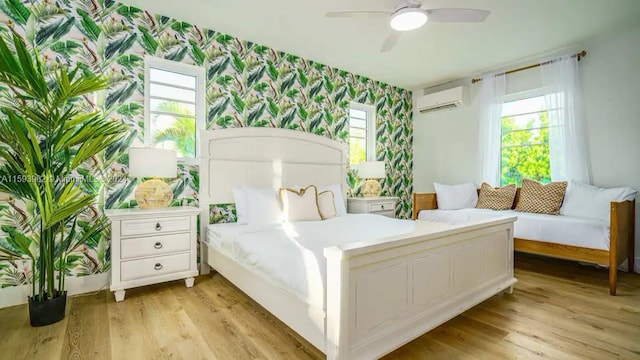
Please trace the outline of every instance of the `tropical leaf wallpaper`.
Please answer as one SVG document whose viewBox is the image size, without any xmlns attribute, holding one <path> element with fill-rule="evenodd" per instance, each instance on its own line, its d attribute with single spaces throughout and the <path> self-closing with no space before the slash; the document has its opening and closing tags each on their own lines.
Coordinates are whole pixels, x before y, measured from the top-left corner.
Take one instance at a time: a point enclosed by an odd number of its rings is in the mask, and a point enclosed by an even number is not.
<svg viewBox="0 0 640 360">
<path fill-rule="evenodd" d="M 85 216 L 88 221 L 102 215 L 102 209 L 132 207 L 136 205 L 132 195 L 138 181 L 127 176 L 127 149 L 133 145 L 141 145 L 143 140 L 144 57 L 150 54 L 155 56 L 205 67 L 207 76 L 207 127 L 212 130 L 231 127 L 277 127 L 309 132 L 344 142 L 349 140 L 348 110 L 350 101 L 374 105 L 377 111 L 377 158 L 386 162 L 389 175 L 382 181 L 384 194 L 402 198 L 396 211 L 399 218 L 411 217 L 412 173 L 412 147 L 411 92 L 225 34 L 109 0 L 0 0 L 0 36 L 8 40 L 13 30 L 43 56 L 51 66 L 61 63 L 80 67 L 85 74 L 104 74 L 110 77 L 109 90 L 92 98 L 86 98 L 87 106 L 99 106 L 111 119 L 127 124 L 131 130 L 126 138 L 82 169 L 86 191 L 101 191 L 101 200 Z M 109 241 L 106 234 L 101 238 L 93 239 L 64 265 L 73 275 L 87 275 L 106 271 L 110 268 Z M 0 242 L 11 247 L 12 235 L 16 230 L 27 234 L 33 231 L 33 206 L 12 200 L 7 203 L 0 203 Z M 178 205 L 184 201 L 197 206 L 198 172 L 197 166 L 182 166 L 179 177 L 170 182 Z M 28 263 L 0 262 L 0 287 L 25 284 L 30 271 Z M 212 207 L 211 219 L 218 222 L 233 221 L 236 212 L 231 204 Z M 351 172 L 348 181 L 353 195 L 360 193 L 361 181 Z"/>
</svg>

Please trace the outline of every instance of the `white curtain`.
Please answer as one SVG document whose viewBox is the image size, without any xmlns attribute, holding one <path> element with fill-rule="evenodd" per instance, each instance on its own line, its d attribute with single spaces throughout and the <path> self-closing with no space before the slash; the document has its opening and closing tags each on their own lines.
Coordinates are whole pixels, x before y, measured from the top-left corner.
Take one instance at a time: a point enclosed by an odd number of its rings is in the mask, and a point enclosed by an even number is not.
<svg viewBox="0 0 640 360">
<path fill-rule="evenodd" d="M 480 168 L 480 182 L 485 182 L 494 187 L 500 186 L 501 133 L 502 104 L 504 100 L 506 79 L 505 75 L 501 73 L 485 75 L 482 80 L 482 116 L 480 120 L 479 133 L 479 147 L 478 151 Z"/>
<path fill-rule="evenodd" d="M 545 106 L 548 110 L 549 128 L 549 142 L 551 177 L 553 181 L 566 180 L 575 180 L 586 183 L 590 183 L 590 167 L 585 120 L 582 111 L 582 103 L 579 90 L 578 61 L 576 57 L 564 56 L 540 67 L 543 84 L 547 93 L 545 97 Z"/>
</svg>

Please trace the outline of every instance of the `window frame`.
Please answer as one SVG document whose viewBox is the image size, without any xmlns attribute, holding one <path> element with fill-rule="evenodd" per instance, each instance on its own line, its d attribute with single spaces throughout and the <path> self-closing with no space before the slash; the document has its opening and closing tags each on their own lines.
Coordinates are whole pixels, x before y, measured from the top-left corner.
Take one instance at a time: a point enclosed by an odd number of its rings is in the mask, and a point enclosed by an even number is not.
<svg viewBox="0 0 640 360">
<path fill-rule="evenodd" d="M 196 165 L 199 163 L 200 131 L 206 128 L 205 122 L 206 114 L 206 76 L 204 67 L 187 64 L 150 55 L 144 57 L 144 122 L 144 143 L 146 147 L 152 147 L 151 114 L 150 102 L 151 98 L 150 93 L 150 72 L 151 68 L 195 77 L 196 82 L 195 87 L 196 96 L 195 103 L 195 119 L 196 123 L 195 140 L 195 157 L 178 157 L 178 163 Z"/>
<path fill-rule="evenodd" d="M 376 121 L 376 108 L 372 105 L 355 102 L 350 102 L 349 106 L 349 110 L 353 109 L 365 112 L 366 114 L 366 134 L 365 138 L 366 144 L 365 148 L 366 154 L 365 161 L 376 161 L 377 150 Z M 358 164 L 350 164 L 350 154 L 349 157 L 349 161 L 351 169 L 357 169 Z M 349 128 L 351 128 L 351 117 L 349 111 Z M 349 148 L 350 150 L 351 135 L 349 132 Z"/>
</svg>

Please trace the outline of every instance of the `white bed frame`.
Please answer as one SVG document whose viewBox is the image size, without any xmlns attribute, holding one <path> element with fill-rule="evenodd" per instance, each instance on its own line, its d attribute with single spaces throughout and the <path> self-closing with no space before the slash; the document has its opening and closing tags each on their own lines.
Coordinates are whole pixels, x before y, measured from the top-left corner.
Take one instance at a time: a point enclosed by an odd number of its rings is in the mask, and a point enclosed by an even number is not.
<svg viewBox="0 0 640 360">
<path fill-rule="evenodd" d="M 261 274 L 248 269 L 205 241 L 201 241 L 201 273 L 209 273 L 209 267 L 214 269 L 312 344 L 325 353 L 328 359 L 371 359 L 381 357 L 490 297 L 505 290 L 510 294 L 516 280 L 513 276 L 513 224 L 515 217 L 492 220 L 435 233 L 422 234 L 418 231 L 411 234 L 387 239 L 383 243 L 326 248 L 324 254 L 327 260 L 326 309 L 310 305 L 294 296 Z M 201 236 L 206 236 L 209 216 L 209 204 L 233 203 L 232 187 L 240 185 L 277 188 L 284 185 L 326 185 L 340 183 L 346 192 L 346 177 L 347 153 L 346 146 L 327 138 L 298 131 L 267 128 L 244 128 L 200 132 L 200 178 Z"/>
</svg>

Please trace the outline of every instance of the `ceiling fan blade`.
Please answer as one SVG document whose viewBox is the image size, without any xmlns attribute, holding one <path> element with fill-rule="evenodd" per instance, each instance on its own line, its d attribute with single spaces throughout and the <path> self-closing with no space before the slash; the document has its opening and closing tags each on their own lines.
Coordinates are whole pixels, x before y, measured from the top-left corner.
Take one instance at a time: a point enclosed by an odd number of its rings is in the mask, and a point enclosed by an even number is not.
<svg viewBox="0 0 640 360">
<path fill-rule="evenodd" d="M 356 17 L 382 16 L 389 16 L 393 13 L 390 11 L 337 11 L 333 12 L 328 12 L 324 15 L 327 17 L 333 18 Z"/>
<path fill-rule="evenodd" d="M 395 46 L 401 35 L 401 33 L 396 31 L 392 31 L 385 40 L 383 44 L 380 53 L 385 53 L 389 51 Z"/>
<path fill-rule="evenodd" d="M 441 22 L 464 23 L 483 22 L 490 13 L 488 10 L 470 9 L 454 8 L 442 8 L 438 9 L 426 9 L 428 16 L 428 22 Z"/>
</svg>

